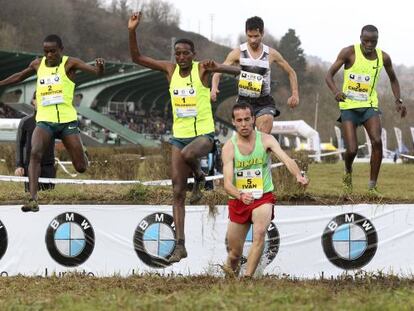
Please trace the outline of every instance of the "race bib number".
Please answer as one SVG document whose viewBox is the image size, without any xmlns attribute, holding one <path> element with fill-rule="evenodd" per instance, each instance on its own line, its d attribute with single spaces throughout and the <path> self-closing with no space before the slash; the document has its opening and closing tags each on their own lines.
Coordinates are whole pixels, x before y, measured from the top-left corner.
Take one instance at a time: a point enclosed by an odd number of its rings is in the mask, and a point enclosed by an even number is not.
<svg viewBox="0 0 414 311">
<path fill-rule="evenodd" d="M 357 74 L 349 73 L 348 89 L 346 94 L 349 99 L 356 101 L 366 101 L 369 99 L 369 95 L 371 90 L 371 77 L 368 75 Z"/>
<path fill-rule="evenodd" d="M 241 71 L 239 81 L 238 88 L 239 86 L 239 95 L 242 96 L 251 97 L 255 98 L 260 97 L 263 81 L 263 76 L 259 74 L 252 73 L 244 71 Z"/>
<path fill-rule="evenodd" d="M 64 103 L 63 90 L 63 85 L 60 76 L 57 74 L 41 78 L 39 82 L 37 91 L 40 92 L 41 102 L 41 106 L 46 106 Z"/>
<path fill-rule="evenodd" d="M 197 116 L 197 109 L 196 90 L 192 88 L 186 88 L 182 89 L 174 89 L 172 99 L 176 114 L 178 118 L 195 117 Z"/>
<path fill-rule="evenodd" d="M 236 179 L 236 187 L 240 192 L 247 193 L 252 193 L 253 199 L 260 199 L 263 194 L 263 182 L 262 169 L 249 169 L 247 170 L 240 170 L 235 173 Z"/>
</svg>

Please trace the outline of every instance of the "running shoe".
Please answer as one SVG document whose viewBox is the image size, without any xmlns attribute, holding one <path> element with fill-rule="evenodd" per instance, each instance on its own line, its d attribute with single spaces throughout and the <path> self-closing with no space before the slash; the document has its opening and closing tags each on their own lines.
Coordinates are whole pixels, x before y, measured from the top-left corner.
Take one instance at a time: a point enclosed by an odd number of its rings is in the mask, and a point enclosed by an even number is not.
<svg viewBox="0 0 414 311">
<path fill-rule="evenodd" d="M 204 189 L 205 184 L 206 182 L 205 175 L 203 174 L 198 178 L 194 178 L 194 182 L 192 192 L 192 194 L 189 201 L 190 201 L 190 204 L 192 204 L 196 203 L 201 199 L 203 195 L 201 190 Z"/>
<path fill-rule="evenodd" d="M 379 198 L 383 198 L 383 194 L 382 193 L 378 191 L 377 187 L 375 185 L 375 187 L 368 189 L 368 194 L 370 197 Z"/>
<path fill-rule="evenodd" d="M 352 180 L 352 174 L 350 173 L 345 173 L 343 177 L 342 183 L 343 185 L 343 189 L 344 193 L 348 194 L 352 193 L 353 189 Z"/>
<path fill-rule="evenodd" d="M 237 267 L 236 270 L 234 270 L 227 264 L 222 264 L 224 265 L 219 265 L 222 270 L 223 270 L 225 277 L 231 279 L 236 278 L 239 276 L 240 270 L 240 263 Z"/>
<path fill-rule="evenodd" d="M 169 263 L 174 263 L 178 262 L 182 259 L 187 257 L 187 253 L 186 249 L 184 245 L 176 245 L 176 246 L 172 254 L 168 260 Z"/>
<path fill-rule="evenodd" d="M 31 199 L 29 199 L 29 201 L 21 207 L 21 210 L 24 212 L 38 212 L 39 210 L 39 206 L 37 200 Z"/>
</svg>

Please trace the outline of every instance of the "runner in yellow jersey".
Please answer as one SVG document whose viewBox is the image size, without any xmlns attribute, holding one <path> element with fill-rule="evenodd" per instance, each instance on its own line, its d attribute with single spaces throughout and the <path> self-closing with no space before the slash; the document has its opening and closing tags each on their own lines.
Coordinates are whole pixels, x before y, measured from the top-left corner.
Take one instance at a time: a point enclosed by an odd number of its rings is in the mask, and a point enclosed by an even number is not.
<svg viewBox="0 0 414 311">
<path fill-rule="evenodd" d="M 38 181 L 40 170 L 41 159 L 53 139 L 61 139 L 71 158 L 75 169 L 80 173 L 85 172 L 88 164 L 80 137 L 76 111 L 73 105 L 75 71 L 80 70 L 89 73 L 100 75 L 104 74 L 104 61 L 101 57 L 96 59 L 96 66 L 92 66 L 79 59 L 63 55 L 63 43 L 58 35 L 48 35 L 43 42 L 44 57 L 35 60 L 25 69 L 1 81 L 0 86 L 8 85 L 20 82 L 33 75 L 37 75 L 36 97 L 37 103 L 36 127 L 33 133 L 29 169 L 29 179 L 30 199 L 21 209 L 25 212 L 31 211 L 35 212 L 39 210 L 37 199 Z"/>
<path fill-rule="evenodd" d="M 343 184 L 345 193 L 352 193 L 352 165 L 358 150 L 356 128 L 362 124 L 365 128 L 371 141 L 372 146 L 370 178 L 368 186 L 369 194 L 376 196 L 382 195 L 377 190 L 376 186 L 383 155 L 383 150 L 381 136 L 381 125 L 376 88 L 382 66 L 386 71 L 391 83 L 391 88 L 395 99 L 396 111 L 400 113 L 402 119 L 406 114 L 406 109 L 401 98 L 399 83 L 393 68 L 390 56 L 376 47 L 378 40 L 378 29 L 372 25 L 366 25 L 361 29 L 360 43 L 342 49 L 336 60 L 330 68 L 326 77 L 326 82 L 339 105 L 341 115 L 339 121 L 341 121 L 346 149 L 344 158 L 345 162 L 345 173 L 343 177 Z M 334 81 L 334 76 L 343 65 L 344 67 L 344 80 L 342 90 L 338 89 Z"/>
<path fill-rule="evenodd" d="M 168 81 L 173 115 L 173 136 L 170 142 L 172 146 L 172 172 L 173 194 L 173 212 L 177 241 L 176 247 L 168 261 L 177 262 L 186 257 L 184 226 L 185 212 L 184 206 L 185 202 L 188 175 L 191 171 L 195 179 L 192 196 L 189 201 L 194 204 L 200 197 L 200 189 L 205 179 L 204 174 L 201 169 L 199 159 L 207 154 L 212 150 L 214 137 L 214 122 L 210 100 L 210 92 L 208 84 L 210 72 L 219 72 L 237 75 L 241 72 L 238 68 L 219 64 L 211 60 L 198 62 L 194 62 L 195 54 L 193 41 L 186 39 L 177 40 L 174 45 L 176 63 L 158 60 L 142 55 L 139 50 L 136 35 L 136 30 L 140 22 L 142 14 L 139 12 L 132 15 L 128 22 L 130 52 L 132 60 L 138 64 L 165 73 Z"/>
</svg>

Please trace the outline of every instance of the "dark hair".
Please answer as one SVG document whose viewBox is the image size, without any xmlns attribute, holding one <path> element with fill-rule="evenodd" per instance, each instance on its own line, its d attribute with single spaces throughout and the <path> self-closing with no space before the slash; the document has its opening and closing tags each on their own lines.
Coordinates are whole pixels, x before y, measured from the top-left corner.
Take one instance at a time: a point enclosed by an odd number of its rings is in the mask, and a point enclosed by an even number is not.
<svg viewBox="0 0 414 311">
<path fill-rule="evenodd" d="M 53 34 L 46 36 L 46 38 L 42 41 L 45 42 L 55 42 L 58 46 L 59 48 L 63 48 L 62 40 L 61 39 L 58 35 L 54 34 Z"/>
<path fill-rule="evenodd" d="M 251 116 L 254 117 L 254 110 L 252 106 L 248 103 L 237 103 L 233 106 L 232 111 L 232 118 L 233 120 L 235 116 L 234 115 L 235 110 L 244 110 L 249 109 L 250 111 Z"/>
<path fill-rule="evenodd" d="M 36 89 L 33 94 L 32 100 L 36 99 Z"/>
<path fill-rule="evenodd" d="M 374 25 L 365 25 L 361 30 L 361 36 L 364 31 L 369 32 L 375 32 L 379 33 L 378 32 L 377 26 L 376 28 Z"/>
<path fill-rule="evenodd" d="M 245 29 L 246 33 L 249 30 L 259 30 L 260 33 L 263 33 L 264 29 L 264 23 L 262 19 L 263 18 L 258 17 L 257 15 L 246 20 Z"/>
<path fill-rule="evenodd" d="M 174 44 L 174 48 L 177 44 L 188 44 L 190 47 L 192 52 L 194 53 L 195 50 L 193 41 L 189 39 L 183 38 L 176 40 Z"/>
</svg>

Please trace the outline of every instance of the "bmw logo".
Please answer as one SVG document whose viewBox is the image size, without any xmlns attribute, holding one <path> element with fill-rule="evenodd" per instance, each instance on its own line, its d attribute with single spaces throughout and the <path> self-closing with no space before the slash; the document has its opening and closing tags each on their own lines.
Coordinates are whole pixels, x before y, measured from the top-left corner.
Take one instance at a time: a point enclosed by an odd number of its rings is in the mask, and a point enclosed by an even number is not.
<svg viewBox="0 0 414 311">
<path fill-rule="evenodd" d="M 138 225 L 135 231 L 134 238 L 134 248 L 139 258 L 147 265 L 154 268 L 163 268 L 171 264 L 167 261 L 175 249 L 176 241 L 175 229 L 172 215 L 163 213 L 154 213 L 144 218 Z"/>
<path fill-rule="evenodd" d="M 265 244 L 262 258 L 259 264 L 267 266 L 274 260 L 279 250 L 280 242 L 280 237 L 279 232 L 275 224 L 271 222 L 268 228 L 267 233 L 265 237 Z M 253 225 L 251 225 L 247 234 L 243 250 L 243 254 L 240 261 L 241 265 L 244 265 L 247 261 L 247 256 L 251 245 L 253 241 Z M 228 249 L 227 236 L 225 242 L 227 250 Z"/>
<path fill-rule="evenodd" d="M 373 224 L 367 218 L 355 213 L 338 215 L 329 222 L 324 231 L 322 238 L 322 244 L 324 252 L 330 262 L 336 266 L 345 270 L 352 269 L 358 269 L 368 264 L 372 259 L 376 253 L 378 240 L 377 233 Z"/>
<path fill-rule="evenodd" d="M 0 220 L 0 259 L 3 257 L 7 249 L 8 245 L 8 236 L 7 231 L 3 223 Z"/>
<path fill-rule="evenodd" d="M 93 251 L 95 242 L 95 235 L 92 226 L 88 220 L 80 214 L 71 212 L 66 212 L 55 217 L 49 225 L 46 232 L 46 243 L 49 253 L 54 260 L 63 266 L 72 267 L 80 265 L 86 261 Z"/>
</svg>

